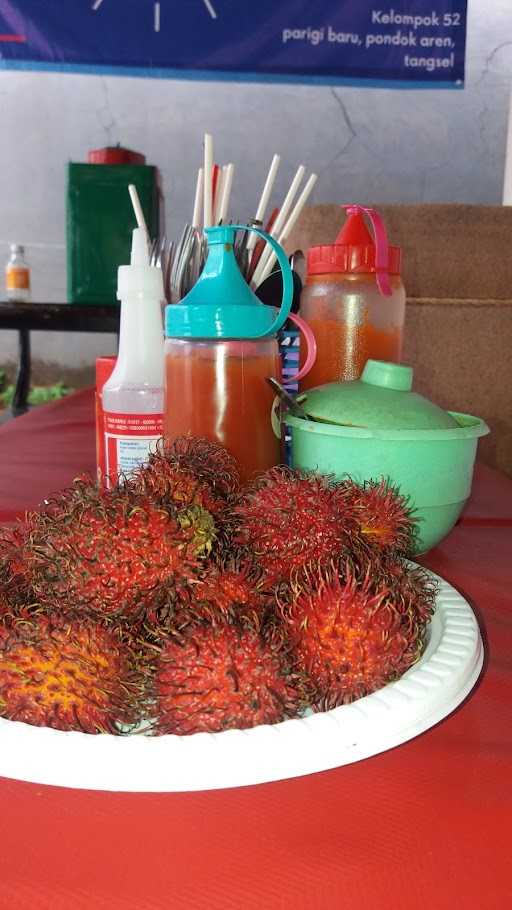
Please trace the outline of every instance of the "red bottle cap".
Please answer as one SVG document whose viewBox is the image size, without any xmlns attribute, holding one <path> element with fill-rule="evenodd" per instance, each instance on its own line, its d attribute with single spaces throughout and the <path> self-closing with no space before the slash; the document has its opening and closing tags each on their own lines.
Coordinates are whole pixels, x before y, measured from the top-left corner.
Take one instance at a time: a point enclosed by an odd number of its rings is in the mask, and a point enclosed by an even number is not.
<svg viewBox="0 0 512 910">
<path fill-rule="evenodd" d="M 388 245 L 384 226 L 377 212 L 372 209 L 352 205 L 347 207 L 347 218 L 334 244 L 316 246 L 309 249 L 307 255 L 307 267 L 308 275 L 318 275 L 332 273 L 376 273 L 380 291 L 387 295 L 385 288 L 388 275 L 400 275 L 401 257 L 401 248 Z M 365 222 L 365 214 L 370 218 L 375 234 L 375 243 Z"/>
<path fill-rule="evenodd" d="M 118 165 L 122 164 L 144 165 L 146 161 L 145 155 L 119 146 L 90 150 L 88 153 L 88 164 L 95 164 Z"/>
</svg>

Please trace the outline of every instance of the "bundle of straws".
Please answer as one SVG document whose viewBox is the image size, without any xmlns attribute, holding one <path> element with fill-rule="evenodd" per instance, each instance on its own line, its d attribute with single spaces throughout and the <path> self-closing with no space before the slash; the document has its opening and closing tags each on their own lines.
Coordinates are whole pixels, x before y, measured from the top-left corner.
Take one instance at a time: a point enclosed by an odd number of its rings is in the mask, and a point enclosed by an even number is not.
<svg viewBox="0 0 512 910">
<path fill-rule="evenodd" d="M 318 179 L 317 174 L 311 173 L 297 199 L 297 194 L 306 172 L 304 164 L 299 166 L 280 207 L 272 210 L 269 217 L 265 220 L 280 161 L 280 155 L 274 153 L 254 216 L 249 219 L 248 225 L 262 228 L 282 245 L 286 242 Z M 194 201 L 192 226 L 197 229 L 217 224 L 228 223 L 229 203 L 235 167 L 233 163 L 220 167 L 214 163 L 212 134 L 206 133 L 204 137 L 204 162 L 198 171 Z M 241 271 L 254 288 L 258 287 L 272 271 L 276 257 L 269 245 L 257 239 L 256 233 L 243 232 L 235 250 Z M 203 220 L 201 225 L 201 201 L 202 201 Z"/>
<path fill-rule="evenodd" d="M 151 245 L 151 263 L 163 269 L 166 302 L 175 303 L 182 299 L 198 279 L 205 262 L 207 246 L 203 229 L 215 225 L 234 223 L 229 218 L 229 207 L 235 169 L 233 162 L 222 166 L 214 163 L 213 136 L 207 132 L 204 137 L 204 165 L 198 169 L 193 205 L 192 222 L 185 225 L 178 242 L 167 243 L 166 238 L 156 238 Z M 300 164 L 280 206 L 273 209 L 267 217 L 269 204 L 280 162 L 280 155 L 274 153 L 254 216 L 246 222 L 248 226 L 262 228 L 282 245 L 286 242 L 304 207 L 318 179 L 313 172 L 306 181 L 300 193 L 299 189 L 306 173 L 305 165 Z M 242 230 L 236 233 L 235 253 L 239 267 L 247 281 L 256 289 L 272 273 L 276 257 L 270 246 L 253 232 Z M 146 227 L 135 187 L 129 187 L 138 227 Z"/>
</svg>

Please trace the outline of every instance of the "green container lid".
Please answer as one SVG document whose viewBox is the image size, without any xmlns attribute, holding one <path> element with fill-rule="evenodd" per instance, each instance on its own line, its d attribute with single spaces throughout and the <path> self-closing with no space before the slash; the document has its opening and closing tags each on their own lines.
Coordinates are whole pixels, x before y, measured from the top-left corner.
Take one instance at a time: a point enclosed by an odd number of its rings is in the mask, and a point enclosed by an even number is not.
<svg viewBox="0 0 512 910">
<path fill-rule="evenodd" d="M 418 429 L 425 430 L 453 428 L 459 426 L 451 415 L 419 394 L 412 392 L 413 369 L 409 367 L 375 360 L 368 360 L 360 380 L 330 383 L 310 390 L 298 399 L 305 412 L 316 421 L 337 425 L 377 429 Z"/>
</svg>

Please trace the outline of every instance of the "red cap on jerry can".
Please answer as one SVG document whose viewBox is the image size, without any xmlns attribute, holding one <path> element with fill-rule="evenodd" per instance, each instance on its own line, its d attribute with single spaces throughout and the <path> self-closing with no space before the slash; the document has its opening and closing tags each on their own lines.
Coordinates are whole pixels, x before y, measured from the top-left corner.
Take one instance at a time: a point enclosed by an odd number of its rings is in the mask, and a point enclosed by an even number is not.
<svg viewBox="0 0 512 910">
<path fill-rule="evenodd" d="M 118 165 L 122 164 L 139 165 L 144 165 L 146 161 L 145 155 L 119 146 L 90 150 L 88 153 L 88 164 Z"/>
</svg>

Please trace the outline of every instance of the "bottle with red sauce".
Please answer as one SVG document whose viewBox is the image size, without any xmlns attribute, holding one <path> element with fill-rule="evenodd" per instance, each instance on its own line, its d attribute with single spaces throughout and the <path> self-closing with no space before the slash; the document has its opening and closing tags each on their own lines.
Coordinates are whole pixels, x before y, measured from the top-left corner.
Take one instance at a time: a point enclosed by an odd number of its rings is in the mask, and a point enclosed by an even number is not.
<svg viewBox="0 0 512 910">
<path fill-rule="evenodd" d="M 272 429 L 271 415 L 274 393 L 266 381 L 268 376 L 281 380 L 281 366 L 277 334 L 289 315 L 293 293 L 293 280 L 286 254 L 276 242 L 263 232 L 253 229 L 273 246 L 283 274 L 283 294 L 280 309 L 262 305 L 239 271 L 234 252 L 235 231 L 243 228 L 233 225 L 205 228 L 209 246 L 208 257 L 199 280 L 182 302 L 166 306 L 164 437 L 171 440 L 182 434 L 202 436 L 220 443 L 238 459 L 244 481 L 281 461 L 281 446 Z"/>
<path fill-rule="evenodd" d="M 359 379 L 368 359 L 399 363 L 401 355 L 406 296 L 400 274 L 401 248 L 389 245 L 384 225 L 379 215 L 375 210 L 356 205 L 346 206 L 347 218 L 334 244 L 316 246 L 309 249 L 307 256 L 307 281 L 301 297 L 300 314 L 307 321 L 315 336 L 317 344 L 316 363 L 301 383 L 301 389 L 309 389 L 329 382 Z M 372 226 L 374 238 L 367 227 L 366 217 Z"/>
</svg>

